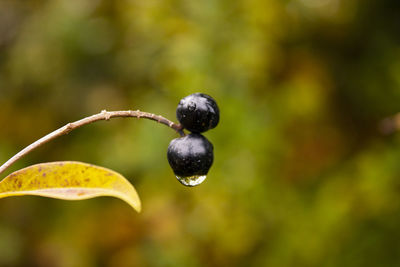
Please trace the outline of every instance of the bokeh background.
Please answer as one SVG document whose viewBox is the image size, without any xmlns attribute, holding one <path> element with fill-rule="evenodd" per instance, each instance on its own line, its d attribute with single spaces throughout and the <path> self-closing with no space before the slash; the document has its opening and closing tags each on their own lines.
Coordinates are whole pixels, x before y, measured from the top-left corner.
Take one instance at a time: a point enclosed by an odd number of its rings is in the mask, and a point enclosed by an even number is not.
<svg viewBox="0 0 400 267">
<path fill-rule="evenodd" d="M 34 197 L 0 199 L 0 266 L 70 267 L 77 266 L 400 266 L 400 133 L 384 134 L 378 129 L 382 119 L 400 112 L 400 1 L 392 0 L 212 0 L 194 1 L 172 0 L 24 0 L 0 0 L 0 162 L 5 161 L 25 146 L 60 126 L 106 109 L 111 110 L 141 109 L 175 120 L 175 108 L 181 98 L 195 92 L 203 92 L 215 97 L 221 109 L 220 126 L 204 134 L 215 146 L 215 161 L 206 181 L 196 188 L 186 188 L 176 181 L 166 159 L 167 145 L 178 135 L 166 127 L 147 120 L 117 119 L 86 126 L 43 146 L 10 168 L 7 173 L 35 163 L 62 160 L 77 160 L 107 167 L 120 172 L 134 184 L 143 202 L 143 212 L 138 214 L 122 201 L 110 197 L 74 202 Z"/>
</svg>

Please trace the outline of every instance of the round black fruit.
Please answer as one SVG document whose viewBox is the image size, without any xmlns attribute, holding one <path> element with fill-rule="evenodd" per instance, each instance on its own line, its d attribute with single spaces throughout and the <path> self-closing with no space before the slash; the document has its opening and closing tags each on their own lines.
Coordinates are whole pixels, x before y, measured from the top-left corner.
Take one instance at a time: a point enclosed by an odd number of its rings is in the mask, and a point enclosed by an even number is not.
<svg viewBox="0 0 400 267">
<path fill-rule="evenodd" d="M 176 175 L 181 177 L 200 176 L 207 174 L 213 162 L 213 146 L 205 137 L 200 134 L 193 133 L 183 137 L 174 139 L 170 143 L 168 149 L 167 155 L 168 161 L 175 174 Z"/>
<path fill-rule="evenodd" d="M 199 133 L 204 132 L 208 130 L 216 127 L 219 121 L 219 109 L 217 105 L 215 100 L 210 96 L 202 93 L 195 93 L 183 98 L 179 103 L 176 112 L 177 118 L 183 127 L 192 132 Z"/>
</svg>

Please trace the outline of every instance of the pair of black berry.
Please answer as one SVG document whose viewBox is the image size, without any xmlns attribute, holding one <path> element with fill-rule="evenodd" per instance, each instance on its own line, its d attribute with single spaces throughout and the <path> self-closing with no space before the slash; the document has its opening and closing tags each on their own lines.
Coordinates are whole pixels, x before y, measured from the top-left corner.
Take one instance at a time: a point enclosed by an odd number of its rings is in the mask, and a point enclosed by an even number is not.
<svg viewBox="0 0 400 267">
<path fill-rule="evenodd" d="M 200 93 L 194 93 L 184 98 L 179 102 L 176 113 L 178 120 L 183 127 L 192 133 L 183 137 L 172 140 L 169 145 L 167 155 L 169 163 L 175 174 L 180 182 L 185 185 L 192 186 L 199 184 L 194 181 L 200 177 L 205 177 L 209 170 L 213 162 L 213 146 L 201 133 L 216 127 L 219 121 L 219 109 L 214 99 L 208 95 Z"/>
</svg>

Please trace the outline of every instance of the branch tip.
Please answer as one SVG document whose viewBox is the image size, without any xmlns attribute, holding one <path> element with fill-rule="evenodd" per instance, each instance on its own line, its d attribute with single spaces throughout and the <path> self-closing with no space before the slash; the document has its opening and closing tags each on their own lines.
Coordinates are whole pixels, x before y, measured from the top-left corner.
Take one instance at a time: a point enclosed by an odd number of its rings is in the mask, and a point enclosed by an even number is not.
<svg viewBox="0 0 400 267">
<path fill-rule="evenodd" d="M 139 119 L 144 118 L 156 121 L 169 127 L 175 130 L 180 136 L 184 136 L 183 128 L 180 124 L 176 124 L 160 115 L 158 116 L 152 113 L 142 112 L 138 110 L 134 111 L 130 110 L 126 111 L 109 111 L 103 110 L 99 113 L 74 122 L 69 123 L 62 127 L 37 140 L 30 145 L 26 147 L 12 157 L 2 165 L 0 167 L 0 174 L 2 173 L 9 167 L 14 163 L 26 155 L 42 145 L 60 136 L 68 134 L 71 131 L 80 127 L 97 121 L 104 120 L 108 121 L 112 118 L 121 117 L 135 117 Z"/>
</svg>

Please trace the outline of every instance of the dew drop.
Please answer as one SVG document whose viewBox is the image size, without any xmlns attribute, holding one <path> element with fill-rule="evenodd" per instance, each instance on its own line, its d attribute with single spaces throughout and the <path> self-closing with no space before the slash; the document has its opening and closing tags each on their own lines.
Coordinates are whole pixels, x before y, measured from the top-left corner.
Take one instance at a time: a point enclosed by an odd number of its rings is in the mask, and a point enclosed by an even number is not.
<svg viewBox="0 0 400 267">
<path fill-rule="evenodd" d="M 200 184 L 206 179 L 206 175 L 196 175 L 192 176 L 189 176 L 185 177 L 177 176 L 176 177 L 180 183 L 186 186 L 191 187 L 196 186 Z"/>
<path fill-rule="evenodd" d="M 188 110 L 190 111 L 194 111 L 196 108 L 196 104 L 192 102 L 188 105 Z"/>
</svg>

